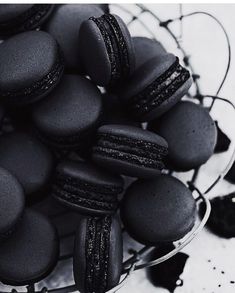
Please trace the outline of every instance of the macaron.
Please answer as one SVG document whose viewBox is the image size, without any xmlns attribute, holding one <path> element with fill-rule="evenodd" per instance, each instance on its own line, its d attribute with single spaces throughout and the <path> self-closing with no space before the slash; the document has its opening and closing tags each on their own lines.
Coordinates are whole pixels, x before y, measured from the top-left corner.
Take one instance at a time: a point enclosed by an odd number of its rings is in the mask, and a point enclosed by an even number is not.
<svg viewBox="0 0 235 293">
<path fill-rule="evenodd" d="M 83 22 L 79 34 L 79 43 L 81 47 L 81 54 L 84 64 L 86 72 L 97 85 L 104 86 L 113 86 L 127 79 L 133 71 L 135 66 L 135 60 L 134 49 L 131 37 L 126 25 L 119 16 L 110 14 L 105 14 L 99 17 L 92 17 L 88 20 Z"/>
<path fill-rule="evenodd" d="M 67 160 L 60 163 L 57 167 L 55 176 L 52 187 L 52 196 L 60 202 L 65 205 L 86 215 L 102 215 L 114 213 L 118 207 L 118 196 L 123 190 L 124 183 L 122 179 L 119 175 L 114 175 L 97 167 L 96 166 L 86 162 L 76 162 Z"/>
<path fill-rule="evenodd" d="M 175 178 L 167 175 L 162 175 L 150 180 L 137 180 L 128 188 L 124 196 L 121 208 L 121 213 L 123 222 L 128 233 L 136 240 L 141 243 L 154 246 L 160 243 L 170 242 L 178 240 L 185 236 L 194 226 L 196 215 L 196 203 L 190 191 L 182 182 Z"/>
<path fill-rule="evenodd" d="M 59 243 L 57 234 L 55 228 L 46 217 L 30 209 L 26 209 L 23 217 L 19 226 L 9 239 L 0 244 L 0 281 L 7 285 L 13 285 L 20 286 L 33 284 L 41 280 L 49 274 L 54 268 L 57 262 L 59 250 Z"/>
<path fill-rule="evenodd" d="M 95 4 L 95 5 L 101 8 L 104 12 L 104 13 L 108 14 L 106 13 L 110 13 L 109 4 L 107 3 L 99 3 Z"/>
<path fill-rule="evenodd" d="M 149 124 L 149 129 L 156 132 L 167 140 L 169 148 L 168 164 L 170 168 L 172 168 L 177 171 L 187 171 L 200 166 L 206 162 L 213 154 L 217 139 L 217 132 L 215 124 L 207 110 L 201 106 L 192 102 L 186 101 L 182 101 L 165 114 L 159 119 Z"/>
<path fill-rule="evenodd" d="M 163 138 L 149 131 L 137 127 L 125 125 L 116 125 L 105 125 L 100 127 L 97 132 L 97 139 L 95 144 L 93 147 L 92 157 L 95 163 L 99 164 L 100 166 L 108 169 L 113 172 L 133 177 L 147 178 L 159 175 L 164 167 L 164 160 L 168 152 L 168 144 Z"/>
<path fill-rule="evenodd" d="M 54 166 L 54 161 L 51 153 L 48 148 L 32 135 L 22 132 L 13 132 L 8 134 L 1 136 L 0 139 L 0 166 L 6 169 L 14 175 L 18 180 L 21 184 L 23 188 L 28 200 L 32 202 L 33 201 L 44 196 L 44 191 L 48 183 Z"/>
<path fill-rule="evenodd" d="M 23 189 L 17 179 L 11 174 L 6 170 L 0 167 L 0 191 L 1 189 L 0 196 L 0 243 L 7 238 L 13 233 L 17 226 L 20 221 L 23 214 L 25 201 Z"/>
<path fill-rule="evenodd" d="M 122 267 L 122 237 L 120 224 L 117 218 L 115 217 L 106 216 L 101 218 L 91 217 L 84 218 L 79 223 L 76 234 L 75 241 L 73 265 L 74 277 L 77 288 L 81 293 L 96 292 L 104 293 L 118 284 L 121 275 Z"/>
<path fill-rule="evenodd" d="M 85 4 L 65 4 L 61 5 L 57 5 L 50 19 L 43 28 L 46 31 L 54 37 L 60 45 L 64 55 L 66 72 L 72 72 L 83 73 L 84 71 L 80 54 L 80 43 L 78 39 L 80 29 L 82 22 L 88 19 L 93 16 L 97 17 L 101 16 L 104 12 L 99 5 Z"/>
<path fill-rule="evenodd" d="M 172 54 L 167 54 L 158 56 L 151 59 L 137 69 L 119 93 L 120 97 L 126 105 L 133 117 L 138 121 L 147 122 L 152 120 L 160 116 L 176 104 L 188 91 L 192 83 L 189 71 L 180 65 L 178 57 L 177 57 Z"/>
<path fill-rule="evenodd" d="M 91 139 L 93 134 L 96 130 L 98 128 L 102 112 L 102 102 L 101 95 L 97 87 L 89 80 L 84 77 L 77 75 L 64 75 L 58 87 L 45 99 L 35 105 L 32 110 L 32 119 L 35 127 L 41 139 L 46 143 L 56 148 L 69 149 L 79 149 L 87 146 L 87 141 Z"/>
<path fill-rule="evenodd" d="M 136 68 L 137 69 L 149 60 L 157 56 L 163 55 L 167 54 L 167 52 L 160 42 L 154 39 L 149 38 L 145 37 L 133 37 L 132 39 L 134 47 L 135 52 Z"/>
<path fill-rule="evenodd" d="M 48 18 L 53 11 L 54 5 L 50 4 L 0 4 L 0 36 L 4 36 L 4 37 L 25 31 L 33 30 L 41 26 Z"/>
<path fill-rule="evenodd" d="M 62 75 L 64 67 L 60 50 L 55 39 L 45 32 L 39 31 L 29 31 L 14 36 L 0 44 L 0 62 L 1 66 L 0 85 L 0 99 L 9 105 L 16 106 L 28 104 L 32 103 L 46 96 L 58 83 Z"/>
</svg>

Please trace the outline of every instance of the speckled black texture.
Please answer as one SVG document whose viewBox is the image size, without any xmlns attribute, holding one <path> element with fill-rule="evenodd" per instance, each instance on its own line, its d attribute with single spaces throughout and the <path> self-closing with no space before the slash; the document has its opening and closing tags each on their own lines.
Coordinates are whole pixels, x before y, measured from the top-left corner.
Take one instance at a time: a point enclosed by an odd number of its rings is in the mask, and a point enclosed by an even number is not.
<svg viewBox="0 0 235 293">
<path fill-rule="evenodd" d="M 110 214 L 115 212 L 118 207 L 118 200 L 117 196 L 123 191 L 123 182 L 120 176 L 110 175 L 102 169 L 100 169 L 93 165 L 86 163 L 80 162 L 64 161 L 58 165 L 52 189 L 52 194 L 57 200 L 71 208 L 86 214 Z"/>
<path fill-rule="evenodd" d="M 109 57 L 111 66 L 111 76 L 110 85 L 114 84 L 121 79 L 125 79 L 129 75 L 130 71 L 129 56 L 127 45 L 119 25 L 117 21 L 113 15 L 109 14 L 105 14 L 98 18 L 91 17 L 90 19 L 95 22 L 99 29 L 101 33 L 105 43 L 106 48 L 108 52 Z"/>
<path fill-rule="evenodd" d="M 4 284 L 11 285 L 27 285 L 38 282 L 47 276 L 52 270 L 56 264 L 58 256 L 59 248 L 58 236 L 54 227 L 46 217 L 30 209 L 26 209 L 23 217 L 19 225 L 10 238 L 0 244 L 0 256 L 1 260 L 0 265 L 0 279 Z"/>
<path fill-rule="evenodd" d="M 97 85 L 111 87 L 117 86 L 129 77 L 133 72 L 135 65 L 135 59 L 134 50 L 130 34 L 126 25 L 119 16 L 110 14 L 105 14 L 100 17 L 93 17 L 86 21 L 84 21 L 81 27 L 79 35 L 79 41 L 81 48 L 81 55 L 86 72 Z"/>
<path fill-rule="evenodd" d="M 149 129 L 159 134 L 167 140 L 169 147 L 168 166 L 173 169 L 179 171 L 186 171 L 198 167 L 206 162 L 213 154 L 217 138 L 217 132 L 214 121 L 212 119 L 208 111 L 201 106 L 192 102 L 186 101 L 182 101 L 162 116 L 158 120 L 154 121 L 149 124 Z"/>
<path fill-rule="evenodd" d="M 167 147 L 167 143 L 161 137 L 158 141 L 158 137 L 156 134 L 156 140 L 151 140 L 154 135 L 147 131 L 134 127 L 122 125 L 107 125 L 100 128 L 98 131 L 96 144 L 93 147 L 93 159 L 102 166 L 123 174 L 135 177 L 144 177 L 157 175 L 164 167 L 164 160 L 168 152 Z"/>
<path fill-rule="evenodd" d="M 4 240 L 9 237 L 16 228 L 23 214 L 25 202 L 23 189 L 17 179 L 6 170 L 0 167 L 0 191 L 1 189 L 0 196 L 0 241 Z"/>
<path fill-rule="evenodd" d="M 187 70 L 179 64 L 179 60 L 177 57 L 175 63 L 171 66 L 160 76 L 153 82 L 149 85 L 142 91 L 136 95 L 130 98 L 127 103 L 128 107 L 132 110 L 133 116 L 140 117 L 151 111 L 156 107 L 160 105 L 170 97 L 174 93 L 190 78 L 190 74 L 188 70 Z"/>
<path fill-rule="evenodd" d="M 87 222 L 86 245 L 86 261 L 87 265 L 86 269 L 85 292 L 90 293 L 96 292 L 99 293 L 105 292 L 107 287 L 108 267 L 109 256 L 110 234 L 112 218 L 108 217 L 100 218 L 88 218 Z"/>
<path fill-rule="evenodd" d="M 190 191 L 182 182 L 175 178 L 167 175 L 162 175 L 150 180 L 136 180 L 127 190 L 122 201 L 121 212 L 123 222 L 128 233 L 135 239 L 143 244 L 156 246 L 159 243 L 171 242 L 179 239 L 183 237 L 193 228 L 196 217 L 196 203 Z"/>
<path fill-rule="evenodd" d="M 154 144 L 150 142 L 135 139 L 131 139 L 127 137 L 123 137 L 107 134 L 99 134 L 97 143 L 95 147 L 93 148 L 93 152 L 106 156 L 116 158 L 136 164 L 147 167 L 152 167 L 156 168 L 160 170 L 164 168 L 163 158 L 166 156 L 168 152 L 166 147 Z"/>
<path fill-rule="evenodd" d="M 12 19 L 10 14 L 9 12 L 9 17 L 8 19 L 6 15 L 5 16 L 3 21 L 0 20 L 0 35 L 2 36 L 6 36 L 24 31 L 32 30 L 37 28 L 45 22 L 53 10 L 54 5 L 50 4 L 37 4 L 33 5 L 28 5 L 28 9 L 17 15 L 15 15 Z M 8 9 L 10 5 L 11 5 L 11 9 L 15 10 L 14 9 L 14 6 L 18 6 L 13 4 L 8 4 L 9 5 L 1 5 L 0 10 Z"/>
<path fill-rule="evenodd" d="M 55 40 L 47 33 L 40 31 L 31 31 L 19 34 L 10 38 L 1 44 L 0 49 L 0 60 L 2 68 L 0 82 L 0 97 L 7 105 L 25 105 L 36 101 L 47 95 L 58 83 L 63 73 L 64 68 L 62 55 L 59 47 Z"/>
<path fill-rule="evenodd" d="M 128 81 L 119 91 L 118 95 L 126 105 L 135 120 L 143 122 L 149 122 L 159 117 L 172 108 L 183 96 L 187 94 L 189 89 L 192 84 L 192 79 L 188 70 L 181 66 L 178 58 L 172 54 L 167 53 L 163 55 L 157 55 L 146 62 L 133 73 Z"/>
<path fill-rule="evenodd" d="M 102 218 L 89 217 L 83 219 L 79 222 L 75 239 L 74 256 L 74 261 L 73 266 L 75 283 L 78 290 L 82 293 L 103 293 L 109 290 L 119 283 L 122 267 L 122 238 L 119 220 L 115 217 L 107 216 Z"/>
</svg>

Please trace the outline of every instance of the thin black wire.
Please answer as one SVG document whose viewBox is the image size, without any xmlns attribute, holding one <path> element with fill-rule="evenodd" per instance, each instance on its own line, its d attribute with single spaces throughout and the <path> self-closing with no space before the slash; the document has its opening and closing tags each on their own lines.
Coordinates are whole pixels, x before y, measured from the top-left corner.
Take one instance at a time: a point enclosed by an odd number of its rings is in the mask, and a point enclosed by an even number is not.
<svg viewBox="0 0 235 293">
<path fill-rule="evenodd" d="M 229 71 L 231 63 L 231 45 L 229 37 L 227 32 L 223 24 L 213 15 L 209 13 L 202 11 L 197 11 L 188 14 L 182 15 L 179 18 L 171 19 L 172 23 L 174 21 L 181 20 L 184 18 L 197 15 L 203 15 L 207 16 L 211 18 L 219 25 L 223 32 L 225 37 L 227 46 L 228 54 L 228 58 L 227 63 L 223 77 L 216 92 L 216 96 L 219 94 L 227 78 Z M 211 104 L 209 108 L 210 109 L 212 108 L 216 99 L 213 99 Z"/>
</svg>

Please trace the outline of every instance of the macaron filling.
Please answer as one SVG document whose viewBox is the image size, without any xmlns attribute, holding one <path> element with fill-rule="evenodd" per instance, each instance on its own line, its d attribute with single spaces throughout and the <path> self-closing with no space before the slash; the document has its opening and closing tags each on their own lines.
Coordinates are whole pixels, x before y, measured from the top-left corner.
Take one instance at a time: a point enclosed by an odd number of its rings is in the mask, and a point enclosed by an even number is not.
<svg viewBox="0 0 235 293">
<path fill-rule="evenodd" d="M 30 86 L 22 89 L 21 90 L 13 91 L 1 92 L 0 90 L 0 95 L 7 103 L 8 99 L 16 104 L 21 104 L 28 103 L 28 101 L 33 102 L 37 101 L 43 95 L 51 88 L 53 88 L 60 78 L 64 70 L 64 64 L 62 54 L 58 46 L 58 52 L 57 57 L 55 63 L 50 72 L 46 75 L 40 80 L 39 80 Z"/>
<path fill-rule="evenodd" d="M 94 153 L 120 160 L 125 161 L 138 165 L 151 168 L 155 168 L 161 170 L 165 167 L 163 161 L 168 152 L 167 147 L 156 144 L 151 142 L 120 136 L 102 133 L 99 133 L 98 136 L 97 145 L 93 149 Z"/>
<path fill-rule="evenodd" d="M 142 91 L 136 95 L 130 98 L 128 102 L 127 102 L 132 111 L 135 116 L 141 116 L 151 111 L 160 105 L 172 96 L 190 77 L 189 71 L 180 65 L 178 57 L 176 57 L 176 61 L 170 66 L 168 70 L 167 70 Z"/>
<path fill-rule="evenodd" d="M 118 206 L 118 200 L 117 195 L 122 192 L 122 188 L 117 186 L 107 185 L 98 186 L 89 182 L 86 182 L 61 173 L 57 171 L 54 183 L 52 187 L 52 192 L 53 196 L 59 199 L 68 204 L 72 203 L 78 206 L 88 208 L 93 210 L 104 211 L 111 213 L 117 210 Z"/>
<path fill-rule="evenodd" d="M 105 14 L 98 18 L 91 17 L 90 19 L 95 22 L 100 31 L 104 41 L 108 54 L 111 66 L 111 79 L 110 84 L 114 84 L 115 82 L 128 76 L 130 71 L 130 63 L 127 45 L 118 22 L 114 16 L 110 14 Z"/>
<path fill-rule="evenodd" d="M 112 223 L 111 217 L 105 216 L 107 217 L 101 218 L 90 217 L 87 219 L 86 240 L 85 244 L 86 248 L 86 262 L 85 285 L 85 292 L 106 292 L 108 284 L 109 262 L 110 238 L 111 225 Z"/>
<path fill-rule="evenodd" d="M 53 6 L 54 5 L 44 4 L 37 4 L 35 5 L 34 5 L 29 9 L 20 15 L 13 19 L 9 20 L 5 22 L 0 22 L 0 35 L 6 35 L 11 34 L 15 32 L 29 30 L 33 29 L 45 16 L 50 11 Z"/>
</svg>

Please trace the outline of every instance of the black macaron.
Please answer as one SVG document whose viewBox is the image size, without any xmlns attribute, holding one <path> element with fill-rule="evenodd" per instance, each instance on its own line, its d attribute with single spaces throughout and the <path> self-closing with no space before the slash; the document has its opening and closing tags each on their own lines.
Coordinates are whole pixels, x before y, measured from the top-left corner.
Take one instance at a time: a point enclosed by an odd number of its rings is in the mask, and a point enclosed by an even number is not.
<svg viewBox="0 0 235 293">
<path fill-rule="evenodd" d="M 168 165 L 176 171 L 186 171 L 198 167 L 206 162 L 213 154 L 217 139 L 217 132 L 215 124 L 210 115 L 207 109 L 204 108 L 200 105 L 187 101 L 182 101 L 161 117 L 149 125 L 149 129 L 156 132 L 167 140 L 169 147 Z"/>
<path fill-rule="evenodd" d="M 36 101 L 47 95 L 58 83 L 62 75 L 64 66 L 57 42 L 48 33 L 40 31 L 29 31 L 13 36 L 1 44 L 0 45 L 0 62 L 1 66 L 0 85 L 0 99 L 6 103 L 14 106 L 28 104 Z"/>
<path fill-rule="evenodd" d="M 33 30 L 41 26 L 48 18 L 53 11 L 54 5 L 50 4 L 0 4 L 0 36 L 4 36 L 4 37 L 25 31 Z"/>
<path fill-rule="evenodd" d="M 0 281 L 8 285 L 29 285 L 41 280 L 49 274 L 53 269 L 57 262 L 59 250 L 59 243 L 57 234 L 55 228 L 46 217 L 30 209 L 26 209 L 20 224 L 10 238 L 0 244 Z"/>
<path fill-rule="evenodd" d="M 102 9 L 97 5 L 87 4 L 67 4 L 62 5 L 57 5 L 49 21 L 48 21 L 43 29 L 49 33 L 56 39 L 60 46 L 64 54 L 65 63 L 65 67 L 68 73 L 74 72 L 83 73 L 84 70 L 82 64 L 80 53 L 79 32 L 82 22 L 88 19 L 92 16 L 99 17 L 104 13 Z"/>
<path fill-rule="evenodd" d="M 118 219 L 115 217 L 105 216 L 107 217 L 100 218 L 90 217 L 84 218 L 79 223 L 76 234 L 74 252 L 74 258 L 73 267 L 75 283 L 78 290 L 82 293 L 96 292 L 103 293 L 116 286 L 119 281 L 122 269 L 122 238 L 120 225 Z"/>
<path fill-rule="evenodd" d="M 118 207 L 118 196 L 123 190 L 124 182 L 120 176 L 111 174 L 89 163 L 69 161 L 67 160 L 60 163 L 57 167 L 52 189 L 52 195 L 59 201 L 65 205 L 84 214 L 91 215 L 101 215 L 114 213 Z"/>
<path fill-rule="evenodd" d="M 132 39 L 135 51 L 136 69 L 154 57 L 167 54 L 167 50 L 163 47 L 161 43 L 154 39 L 149 38 L 145 37 L 133 37 Z"/>
<path fill-rule="evenodd" d="M 45 99 L 36 104 L 33 108 L 32 113 L 32 119 L 39 134 L 43 141 L 53 146 L 58 148 L 79 149 L 84 147 L 98 126 L 102 112 L 102 102 L 101 95 L 97 87 L 89 80 L 84 77 L 77 75 L 64 75 L 58 87 Z"/>
<path fill-rule="evenodd" d="M 38 194 L 42 198 L 44 195 L 43 191 L 48 183 L 54 164 L 52 155 L 46 146 L 45 146 L 33 136 L 29 134 L 21 132 L 13 132 L 8 134 L 1 136 L 0 139 L 0 166 L 6 169 L 14 175 L 18 179 L 22 186 L 26 195 L 27 195 L 28 200 L 32 201 L 38 198 Z"/>
<path fill-rule="evenodd" d="M 179 239 L 185 236 L 193 227 L 196 215 L 196 203 L 190 191 L 182 182 L 175 178 L 167 175 L 161 175 L 152 180 L 137 180 L 128 188 L 124 196 L 121 208 L 122 219 L 126 229 L 133 238 L 141 243 L 149 245 L 155 245 L 162 242 L 171 242 Z"/>
<path fill-rule="evenodd" d="M 153 177 L 160 174 L 161 170 L 165 167 L 163 161 L 168 151 L 168 146 L 166 141 L 161 137 L 149 131 L 136 127 L 124 125 L 104 125 L 99 128 L 97 134 L 97 139 L 96 143 L 93 147 L 93 153 L 92 157 L 95 162 L 101 166 L 109 169 L 114 172 L 125 175 L 142 178 Z"/>
<path fill-rule="evenodd" d="M 20 184 L 17 179 L 6 170 L 0 167 L 0 241 L 1 241 L 9 237 L 16 228 L 21 219 L 23 213 L 25 200 L 24 199 L 24 193 L 22 188 Z"/>
<path fill-rule="evenodd" d="M 135 119 L 143 122 L 152 120 L 158 117 L 175 105 L 188 91 L 192 83 L 189 71 L 180 65 L 178 57 L 171 54 L 166 54 L 163 56 L 158 56 L 151 59 L 137 69 L 120 93 L 120 96 L 126 104 Z"/>
<path fill-rule="evenodd" d="M 81 46 L 81 55 L 83 59 L 86 72 L 97 85 L 104 86 L 112 86 L 128 78 L 134 70 L 135 64 L 135 58 L 133 44 L 128 30 L 125 24 L 118 16 L 110 14 L 105 14 L 100 17 L 92 17 L 82 24 L 79 35 L 79 42 Z"/>
</svg>

